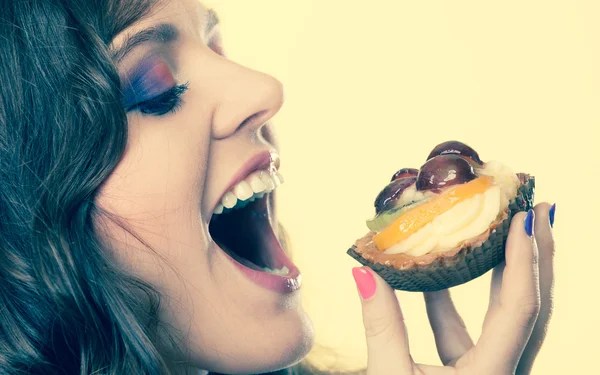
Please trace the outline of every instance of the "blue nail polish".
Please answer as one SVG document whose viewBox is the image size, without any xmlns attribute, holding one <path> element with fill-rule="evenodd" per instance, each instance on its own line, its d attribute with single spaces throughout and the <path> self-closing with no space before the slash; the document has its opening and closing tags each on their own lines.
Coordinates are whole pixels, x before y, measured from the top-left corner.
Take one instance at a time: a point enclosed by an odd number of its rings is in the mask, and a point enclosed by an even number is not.
<svg viewBox="0 0 600 375">
<path fill-rule="evenodd" d="M 528 212 L 526 217 L 524 223 L 525 230 L 528 236 L 531 237 L 533 233 L 534 219 L 534 211 L 530 209 Z"/>
<path fill-rule="evenodd" d="M 553 204 L 549 211 L 549 216 L 550 226 L 553 227 L 555 215 L 556 204 L 557 203 Z"/>
</svg>

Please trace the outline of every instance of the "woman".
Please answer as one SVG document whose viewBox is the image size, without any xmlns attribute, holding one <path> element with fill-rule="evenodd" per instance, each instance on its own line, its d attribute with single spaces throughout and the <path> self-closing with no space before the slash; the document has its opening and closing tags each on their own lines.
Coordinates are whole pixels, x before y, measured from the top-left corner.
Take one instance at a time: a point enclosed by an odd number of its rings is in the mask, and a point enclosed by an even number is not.
<svg viewBox="0 0 600 375">
<path fill-rule="evenodd" d="M 195 0 L 148 1 L 90 0 L 13 0 L 0 2 L 1 153 L 0 216 L 0 369 L 2 374 L 250 374 L 276 371 L 280 374 L 318 374 L 302 361 L 313 345 L 313 330 L 299 302 L 300 273 L 279 245 L 284 237 L 277 224 L 273 192 L 282 180 L 270 120 L 283 103 L 282 85 L 271 77 L 242 67 L 224 58 L 216 15 Z M 413 364 L 399 306 L 391 289 L 365 268 L 353 271 L 363 303 L 363 314 L 369 350 L 368 374 L 527 374 L 545 336 L 551 308 L 553 246 L 549 205 L 544 203 L 514 219 L 507 248 L 506 265 L 494 271 L 490 308 L 481 338 L 474 347 L 446 291 L 426 295 L 428 311 L 444 369 Z"/>
</svg>

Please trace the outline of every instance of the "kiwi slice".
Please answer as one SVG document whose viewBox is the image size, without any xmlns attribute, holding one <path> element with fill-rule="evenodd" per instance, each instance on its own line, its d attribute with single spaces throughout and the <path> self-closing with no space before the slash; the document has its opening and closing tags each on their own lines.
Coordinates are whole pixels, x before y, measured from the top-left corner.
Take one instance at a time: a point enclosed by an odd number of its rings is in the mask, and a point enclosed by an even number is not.
<svg viewBox="0 0 600 375">
<path fill-rule="evenodd" d="M 384 229 L 391 224 L 402 215 L 409 210 L 418 206 L 428 201 L 429 200 L 425 199 L 420 201 L 414 201 L 402 206 L 398 207 L 394 207 L 385 211 L 379 213 L 372 219 L 366 222 L 368 228 L 372 231 L 378 232 Z"/>
<path fill-rule="evenodd" d="M 401 207 L 396 207 L 385 211 L 384 211 L 376 215 L 373 219 L 367 220 L 366 224 L 368 228 L 372 231 L 379 231 L 390 225 L 394 221 L 400 216 L 399 212 Z"/>
</svg>

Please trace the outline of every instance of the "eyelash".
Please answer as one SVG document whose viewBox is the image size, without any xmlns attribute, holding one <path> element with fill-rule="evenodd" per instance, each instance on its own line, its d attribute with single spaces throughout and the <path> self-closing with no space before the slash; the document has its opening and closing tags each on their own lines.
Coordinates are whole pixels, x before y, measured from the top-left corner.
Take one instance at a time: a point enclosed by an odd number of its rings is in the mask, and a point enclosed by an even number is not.
<svg viewBox="0 0 600 375">
<path fill-rule="evenodd" d="M 162 116 L 170 113 L 174 113 L 181 107 L 182 101 L 181 97 L 188 89 L 188 83 L 175 86 L 163 93 L 153 98 L 137 104 L 131 107 L 127 108 L 127 112 L 138 110 L 143 114 L 155 116 Z"/>
</svg>

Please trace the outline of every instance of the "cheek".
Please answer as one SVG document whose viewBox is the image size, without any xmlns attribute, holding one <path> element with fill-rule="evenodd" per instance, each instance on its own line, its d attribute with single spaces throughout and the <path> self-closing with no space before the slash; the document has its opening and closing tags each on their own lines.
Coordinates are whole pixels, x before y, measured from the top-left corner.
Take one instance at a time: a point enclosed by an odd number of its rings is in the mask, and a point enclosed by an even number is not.
<svg viewBox="0 0 600 375">
<path fill-rule="evenodd" d="M 129 120 L 127 148 L 119 164 L 107 180 L 100 191 L 96 202 L 101 209 L 117 217 L 131 231 L 155 251 L 173 261 L 178 262 L 177 256 L 184 258 L 191 251 L 181 251 L 181 246 L 197 248 L 205 246 L 208 236 L 205 228 L 203 228 L 200 211 L 209 146 L 210 126 L 199 122 L 199 115 L 183 108 L 173 116 L 159 117 L 132 115 Z M 108 224 L 109 228 L 108 238 L 119 239 L 115 246 L 126 263 L 135 264 L 143 246 L 125 230 L 115 225 Z"/>
<path fill-rule="evenodd" d="M 132 219 L 150 222 L 161 216 L 174 214 L 178 211 L 190 211 L 198 212 L 202 196 L 208 155 L 210 130 L 208 125 L 194 124 L 192 114 L 187 115 L 182 111 L 175 116 L 163 120 L 158 117 L 144 117 L 132 116 L 129 122 L 129 131 L 127 148 L 118 166 L 104 184 L 98 199 L 100 206 L 124 219 Z"/>
<path fill-rule="evenodd" d="M 206 257 L 208 245 L 208 231 L 202 223 L 200 211 L 209 146 L 209 126 L 198 122 L 198 114 L 188 113 L 182 108 L 180 112 L 168 117 L 130 116 L 127 148 L 119 164 L 98 193 L 96 204 L 110 215 L 98 216 L 96 223 L 99 232 L 112 250 L 120 266 L 133 275 L 151 284 L 163 294 L 178 300 L 185 298 L 185 292 L 178 275 L 189 273 L 207 274 L 206 270 L 210 267 L 210 259 Z M 120 224 L 109 218 L 115 216 Z"/>
</svg>

